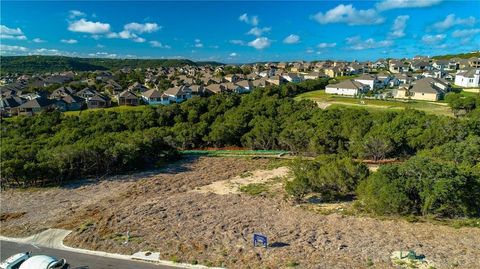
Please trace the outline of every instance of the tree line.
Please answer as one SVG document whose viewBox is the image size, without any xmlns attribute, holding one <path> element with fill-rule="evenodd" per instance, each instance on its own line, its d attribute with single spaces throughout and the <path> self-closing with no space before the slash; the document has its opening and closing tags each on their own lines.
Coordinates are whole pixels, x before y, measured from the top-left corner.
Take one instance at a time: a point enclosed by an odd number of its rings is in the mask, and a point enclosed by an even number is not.
<svg viewBox="0 0 480 269">
<path fill-rule="evenodd" d="M 300 83 L 258 88 L 249 94 L 219 94 L 204 98 L 193 98 L 183 103 L 157 107 L 149 106 L 133 111 L 86 111 L 77 116 L 69 116 L 56 112 L 45 113 L 32 117 L 17 117 L 2 120 L 1 138 L 2 146 L 1 163 L 3 183 L 24 186 L 38 186 L 44 184 L 60 184 L 67 180 L 118 173 L 154 166 L 174 158 L 177 150 L 208 147 L 238 146 L 250 149 L 262 149 L 288 150 L 296 154 L 310 156 L 321 156 L 317 163 L 311 165 L 312 174 L 299 181 L 305 186 L 291 185 L 286 188 L 293 194 L 298 189 L 306 193 L 314 191 L 332 199 L 356 193 L 371 211 L 390 213 L 422 213 L 439 212 L 448 215 L 471 215 L 471 206 L 467 206 L 462 213 L 438 204 L 440 198 L 454 205 L 457 198 L 441 198 L 441 194 L 430 190 L 439 183 L 435 190 L 442 191 L 441 186 L 448 186 L 452 192 L 475 187 L 479 180 L 477 158 L 466 164 L 464 158 L 477 153 L 468 151 L 478 145 L 480 133 L 480 113 L 470 113 L 468 117 L 458 118 L 430 115 L 417 110 L 391 111 L 372 111 L 355 108 L 340 108 L 319 109 L 315 103 L 308 100 L 296 101 L 292 97 L 302 92 L 324 88 L 328 81 L 320 79 Z M 370 174 L 355 160 L 364 159 L 380 160 L 394 158 L 407 161 L 401 164 L 382 166 L 378 172 Z M 397 207 L 393 206 L 388 199 L 393 199 L 392 192 L 404 194 Z M 459 183 L 436 181 L 454 177 Z M 379 185 L 398 189 L 380 191 Z M 398 187 L 415 185 L 415 189 Z M 463 150 L 455 150 L 460 144 Z"/>
</svg>

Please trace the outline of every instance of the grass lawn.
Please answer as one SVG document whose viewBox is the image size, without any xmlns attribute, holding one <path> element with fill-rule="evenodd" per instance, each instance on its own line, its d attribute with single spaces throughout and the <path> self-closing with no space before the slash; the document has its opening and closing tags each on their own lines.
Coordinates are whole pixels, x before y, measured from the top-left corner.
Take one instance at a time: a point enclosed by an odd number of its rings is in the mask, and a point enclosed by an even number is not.
<svg viewBox="0 0 480 269">
<path fill-rule="evenodd" d="M 404 109 L 408 108 L 415 109 L 438 115 L 453 116 L 452 112 L 446 103 L 440 102 L 418 101 L 403 101 L 387 100 L 389 101 L 382 100 L 362 99 L 362 100 L 354 98 L 328 94 L 323 90 L 320 90 L 303 93 L 294 98 L 297 100 L 309 99 L 318 102 L 321 107 L 331 107 L 346 106 L 371 109 L 376 110 L 387 110 Z"/>
<path fill-rule="evenodd" d="M 144 109 L 148 106 L 146 105 L 141 105 L 137 106 L 121 106 L 105 108 L 92 109 L 88 109 L 80 111 L 69 111 L 65 112 L 65 115 L 78 115 L 81 113 L 97 112 L 103 110 L 107 112 L 108 111 L 116 112 L 127 111 L 137 111 L 146 110 Z"/>
<path fill-rule="evenodd" d="M 187 155 L 202 155 L 215 157 L 236 156 L 279 156 L 277 155 L 288 153 L 287 151 L 277 150 L 184 150 L 179 152 L 182 154 Z"/>
</svg>

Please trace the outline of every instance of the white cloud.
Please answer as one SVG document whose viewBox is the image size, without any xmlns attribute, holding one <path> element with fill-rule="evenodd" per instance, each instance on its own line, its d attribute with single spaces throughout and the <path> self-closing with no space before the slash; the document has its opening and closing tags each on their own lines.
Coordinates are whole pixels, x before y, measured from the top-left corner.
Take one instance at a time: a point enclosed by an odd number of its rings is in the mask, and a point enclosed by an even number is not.
<svg viewBox="0 0 480 269">
<path fill-rule="evenodd" d="M 284 38 L 283 43 L 288 44 L 295 44 L 300 42 L 300 38 L 299 36 L 294 34 L 290 34 L 290 35 Z"/>
<path fill-rule="evenodd" d="M 146 39 L 141 37 L 138 37 L 131 39 L 135 42 L 139 43 L 143 43 L 147 40 Z"/>
<path fill-rule="evenodd" d="M 450 14 L 442 21 L 440 21 L 434 24 L 432 27 L 438 31 L 443 31 L 457 25 L 466 25 L 470 26 L 475 25 L 476 21 L 475 17 L 471 16 L 466 18 L 457 18 L 454 14 Z"/>
<path fill-rule="evenodd" d="M 35 54 L 52 55 L 58 55 L 62 54 L 59 50 L 55 49 L 39 48 L 41 49 L 36 49 L 32 52 L 29 54 Z"/>
<path fill-rule="evenodd" d="M 351 49 L 356 50 L 374 49 L 375 48 L 388 47 L 392 45 L 393 45 L 393 41 L 389 40 L 383 40 L 377 41 L 372 38 L 366 39 L 367 40 L 362 40 L 360 36 L 356 36 L 352 37 L 346 38 L 347 44 L 349 44 Z"/>
<path fill-rule="evenodd" d="M 309 54 L 313 53 L 315 51 L 312 49 L 308 49 L 305 51 Z"/>
<path fill-rule="evenodd" d="M 196 38 L 198 39 L 193 40 L 195 41 L 194 47 L 199 48 L 203 48 L 203 44 L 202 44 L 200 39 Z"/>
<path fill-rule="evenodd" d="M 0 44 L 0 51 L 3 52 L 25 52 L 29 50 L 25 47 L 21 46 L 12 46 L 8 45 Z"/>
<path fill-rule="evenodd" d="M 329 43 L 321 42 L 323 43 L 319 43 L 317 46 L 317 48 L 323 49 L 324 48 L 331 48 L 336 46 L 338 44 L 336 43 Z"/>
<path fill-rule="evenodd" d="M 405 31 L 404 33 L 406 27 L 406 23 L 410 17 L 407 15 L 403 15 L 401 16 L 397 16 L 391 29 L 391 33 L 390 31 L 389 36 L 391 38 L 400 38 L 404 36 L 405 36 Z"/>
<path fill-rule="evenodd" d="M 62 39 L 61 42 L 63 43 L 70 44 L 74 44 L 78 43 L 78 41 L 74 39 Z"/>
<path fill-rule="evenodd" d="M 131 32 L 138 33 L 138 34 L 145 33 L 150 33 L 155 32 L 162 28 L 161 26 L 160 26 L 156 23 L 147 23 L 143 24 L 134 22 L 127 24 L 124 26 L 124 30 Z"/>
<path fill-rule="evenodd" d="M 446 36 L 445 34 L 439 34 L 437 35 L 425 35 L 422 37 L 422 41 L 426 44 L 434 44 L 439 43 L 439 42 L 444 40 Z"/>
<path fill-rule="evenodd" d="M 443 0 L 385 0 L 376 4 L 376 8 L 381 11 L 393 9 L 406 8 L 416 8 L 427 7 L 435 5 L 440 3 Z"/>
<path fill-rule="evenodd" d="M 247 15 L 249 14 L 245 13 L 239 16 L 239 20 L 248 24 L 255 26 L 259 24 L 258 16 L 249 16 Z"/>
<path fill-rule="evenodd" d="M 271 40 L 265 37 L 259 37 L 254 40 L 248 43 L 248 46 L 255 47 L 253 48 L 260 50 L 269 47 L 271 44 Z"/>
<path fill-rule="evenodd" d="M 21 29 L 19 28 L 10 28 L 4 25 L 0 25 L 0 32 L 1 34 L 12 35 L 23 35 L 23 33 Z"/>
<path fill-rule="evenodd" d="M 46 42 L 46 41 L 39 38 L 34 38 L 32 41 L 35 43 L 41 43 Z"/>
<path fill-rule="evenodd" d="M 23 32 L 20 28 L 10 28 L 4 25 L 0 25 L 0 38 L 3 39 L 7 39 L 26 40 L 27 38 Z"/>
<path fill-rule="evenodd" d="M 248 33 L 247 31 L 247 34 L 254 35 L 258 37 L 263 35 L 263 34 L 268 32 L 272 29 L 269 27 L 265 27 L 261 28 L 256 27 L 252 28 Z"/>
<path fill-rule="evenodd" d="M 172 48 L 168 45 L 165 45 L 158 41 L 149 41 L 149 42 L 152 47 L 163 48 L 168 48 L 166 49 Z"/>
<path fill-rule="evenodd" d="M 232 53 L 231 52 L 229 56 L 231 57 L 235 57 L 239 55 L 238 54 L 234 52 L 233 52 Z"/>
<path fill-rule="evenodd" d="M 72 19 L 73 19 L 77 17 L 83 17 L 87 15 L 85 13 L 78 10 L 70 10 L 69 13 L 69 18 Z"/>
<path fill-rule="evenodd" d="M 231 44 L 240 45 L 245 45 L 245 42 L 241 40 L 231 40 L 229 41 Z"/>
<path fill-rule="evenodd" d="M 21 40 L 25 40 L 28 38 L 24 35 L 12 35 L 0 34 L 0 39 L 12 39 Z"/>
<path fill-rule="evenodd" d="M 77 32 L 93 34 L 101 34 L 108 33 L 110 30 L 110 24 L 106 23 L 88 21 L 83 18 L 81 19 L 70 23 L 68 29 L 69 30 L 73 32 Z"/>
<path fill-rule="evenodd" d="M 336 23 L 345 23 L 349 25 L 368 25 L 384 23 L 385 19 L 379 15 L 375 9 L 358 10 L 350 4 L 348 5 L 340 4 L 334 8 L 329 10 L 325 13 L 319 12 L 311 17 L 321 24 Z"/>
<path fill-rule="evenodd" d="M 459 38 L 470 38 L 475 35 L 479 33 L 480 33 L 480 28 L 476 28 L 474 29 L 456 30 L 452 33 L 452 37 Z"/>
<path fill-rule="evenodd" d="M 134 22 L 124 25 L 124 30 L 118 33 L 112 32 L 105 35 L 109 38 L 113 38 L 130 39 L 135 42 L 140 43 L 142 43 L 146 41 L 146 39 L 137 35 L 144 33 L 152 33 L 157 31 L 162 28 L 162 27 L 155 23 L 147 23 L 143 24 Z"/>
<path fill-rule="evenodd" d="M 93 57 L 111 58 L 117 58 L 118 55 L 116 54 L 104 52 L 95 52 L 97 53 L 92 53 L 88 54 L 88 56 Z"/>
</svg>

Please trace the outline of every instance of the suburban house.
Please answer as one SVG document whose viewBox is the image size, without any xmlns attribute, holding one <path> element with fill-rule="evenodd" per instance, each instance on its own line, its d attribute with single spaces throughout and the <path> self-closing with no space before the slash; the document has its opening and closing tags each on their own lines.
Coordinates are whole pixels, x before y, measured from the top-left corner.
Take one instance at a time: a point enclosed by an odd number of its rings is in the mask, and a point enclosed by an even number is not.
<svg viewBox="0 0 480 269">
<path fill-rule="evenodd" d="M 145 103 L 151 105 L 155 105 L 164 104 L 162 105 L 170 104 L 170 101 L 169 96 L 166 95 L 155 89 L 150 89 L 152 90 L 145 91 L 141 96 Z"/>
<path fill-rule="evenodd" d="M 333 78 L 333 77 L 337 77 L 346 75 L 346 72 L 342 68 L 338 66 L 333 66 L 335 67 L 330 67 L 325 69 L 324 71 L 326 75 Z"/>
<path fill-rule="evenodd" d="M 225 86 L 220 84 L 211 84 L 205 87 L 205 92 L 209 94 L 216 94 L 224 92 L 228 91 L 227 90 Z"/>
<path fill-rule="evenodd" d="M 53 100 L 42 97 L 40 97 L 28 101 L 24 103 L 16 108 L 17 111 L 16 114 L 21 115 L 31 116 L 37 113 L 38 113 L 52 109 L 55 109 L 55 101 Z"/>
<path fill-rule="evenodd" d="M 319 72 L 311 72 L 309 73 L 304 75 L 303 78 L 306 80 L 312 80 L 320 78 L 323 75 Z"/>
<path fill-rule="evenodd" d="M 297 74 L 299 73 L 286 73 L 282 74 L 282 77 L 286 80 L 290 82 L 297 83 L 302 81 L 302 78 Z"/>
<path fill-rule="evenodd" d="M 345 95 L 354 96 L 364 92 L 368 91 L 368 85 L 366 85 L 357 81 L 351 80 L 344 80 L 340 82 L 335 84 L 330 84 L 326 86 L 325 91 L 326 93 L 333 94 Z"/>
<path fill-rule="evenodd" d="M 423 79 L 416 80 L 409 90 L 409 95 L 411 99 L 420 100 L 433 101 L 437 101 L 442 98 L 445 93 L 450 90 L 450 84 L 436 78 L 421 78 Z"/>
<path fill-rule="evenodd" d="M 401 61 L 391 61 L 389 64 L 389 71 L 393 73 L 401 73 L 405 71 L 408 71 L 408 65 Z"/>
<path fill-rule="evenodd" d="M 16 108 L 21 105 L 24 101 L 23 99 L 17 96 L 10 96 L 8 97 L 2 97 L 0 100 L 0 111 L 2 116 L 11 116 L 16 114 L 17 112 Z"/>
<path fill-rule="evenodd" d="M 117 95 L 118 105 L 126 105 L 135 106 L 139 104 L 139 100 L 137 96 L 133 93 L 127 90 L 124 91 Z"/>
<path fill-rule="evenodd" d="M 105 108 L 110 106 L 111 104 L 111 102 L 109 98 L 105 96 L 98 94 L 96 94 L 92 96 L 87 98 L 86 99 L 87 108 L 89 109 L 96 108 Z"/>
<path fill-rule="evenodd" d="M 409 91 L 410 85 L 404 84 L 403 84 L 398 87 L 398 88 L 393 90 L 392 93 L 393 97 L 399 99 L 406 99 L 410 97 L 410 93 Z"/>
<path fill-rule="evenodd" d="M 192 95 L 199 95 L 201 96 L 205 94 L 205 87 L 202 85 L 191 85 L 190 88 L 192 91 Z"/>
<path fill-rule="evenodd" d="M 230 75 L 227 75 L 224 77 L 226 81 L 231 82 L 235 82 L 239 80 L 239 77 L 237 75 L 233 74 L 228 74 Z"/>
<path fill-rule="evenodd" d="M 50 98 L 54 99 L 55 98 L 61 98 L 61 97 L 74 94 L 76 92 L 70 87 L 63 87 L 63 86 L 59 88 L 55 90 L 54 90 L 50 96 Z"/>
<path fill-rule="evenodd" d="M 459 86 L 466 87 L 479 87 L 480 85 L 480 69 L 469 69 L 471 70 L 466 70 L 458 72 L 455 76 L 455 84 Z"/>
<path fill-rule="evenodd" d="M 238 93 L 244 93 L 252 91 L 254 87 L 252 81 L 248 80 L 243 80 L 235 83 L 235 85 L 239 86 L 238 91 Z"/>
<path fill-rule="evenodd" d="M 415 60 L 410 63 L 410 69 L 413 71 L 417 71 L 432 70 L 432 67 L 428 61 L 422 60 Z"/>
<path fill-rule="evenodd" d="M 67 111 L 76 111 L 80 110 L 85 102 L 86 101 L 82 98 L 78 96 L 72 95 L 66 95 L 60 98 L 65 104 L 67 106 L 65 107 Z"/>
<path fill-rule="evenodd" d="M 361 76 L 354 78 L 354 80 L 363 84 L 369 86 L 370 90 L 372 90 L 380 86 L 380 82 L 375 76 L 368 74 L 362 74 Z"/>
<path fill-rule="evenodd" d="M 266 86 L 267 83 L 265 78 L 261 78 L 259 79 L 253 80 L 252 83 L 254 87 L 262 87 L 262 88 Z"/>
<path fill-rule="evenodd" d="M 190 99 L 192 94 L 192 90 L 188 87 L 183 85 L 181 86 L 175 86 L 177 87 L 170 88 L 164 92 L 165 96 L 166 94 L 172 102 L 181 102 L 185 100 Z"/>
<path fill-rule="evenodd" d="M 109 92 L 110 94 L 115 95 L 116 95 L 122 92 L 122 86 L 112 79 L 109 79 L 104 87 L 104 90 Z"/>
<path fill-rule="evenodd" d="M 475 68 L 480 68 L 480 57 L 472 57 L 468 59 L 468 63 L 470 67 Z"/>
<path fill-rule="evenodd" d="M 150 89 L 147 88 L 147 87 L 142 84 L 138 82 L 135 82 L 135 83 L 129 86 L 128 89 L 130 91 L 140 92 L 144 92 Z"/>
<path fill-rule="evenodd" d="M 271 83 L 269 84 L 277 85 L 277 86 L 282 84 L 286 82 L 286 80 L 282 77 L 278 75 L 274 75 L 276 76 L 272 76 L 267 79 L 267 82 Z"/>
<path fill-rule="evenodd" d="M 95 96 L 97 93 L 97 91 L 93 89 L 87 87 L 83 89 L 79 91 L 78 91 L 76 95 L 86 99 Z"/>
</svg>

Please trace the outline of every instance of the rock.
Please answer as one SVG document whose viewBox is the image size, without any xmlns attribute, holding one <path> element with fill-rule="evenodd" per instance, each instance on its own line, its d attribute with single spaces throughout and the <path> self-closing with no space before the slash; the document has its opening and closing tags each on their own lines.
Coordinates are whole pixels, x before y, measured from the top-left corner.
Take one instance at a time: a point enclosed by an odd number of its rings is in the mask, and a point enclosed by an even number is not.
<svg viewBox="0 0 480 269">
<path fill-rule="evenodd" d="M 347 248 L 348 246 L 344 244 L 340 244 L 338 248 L 338 250 L 342 250 Z"/>
</svg>

